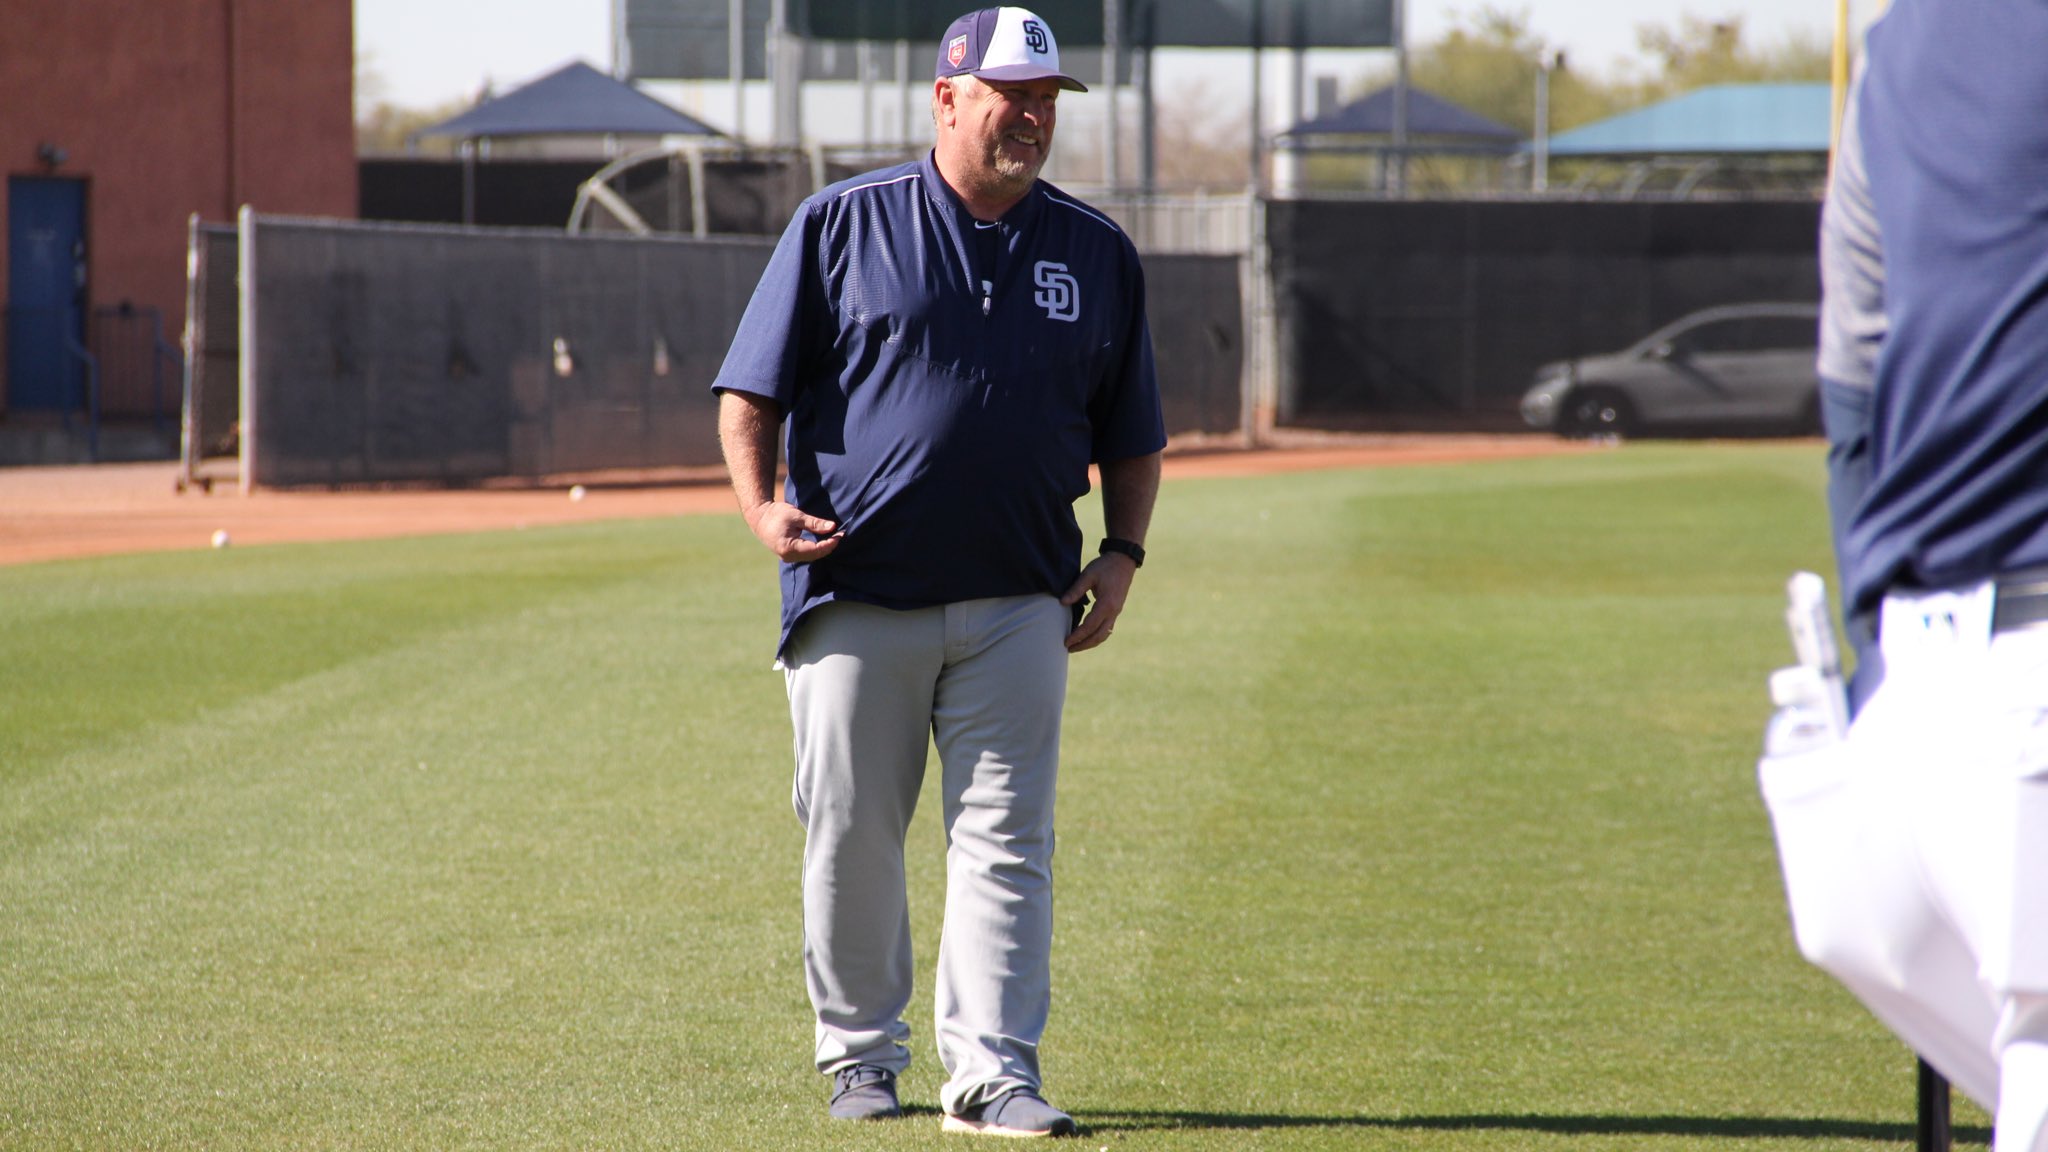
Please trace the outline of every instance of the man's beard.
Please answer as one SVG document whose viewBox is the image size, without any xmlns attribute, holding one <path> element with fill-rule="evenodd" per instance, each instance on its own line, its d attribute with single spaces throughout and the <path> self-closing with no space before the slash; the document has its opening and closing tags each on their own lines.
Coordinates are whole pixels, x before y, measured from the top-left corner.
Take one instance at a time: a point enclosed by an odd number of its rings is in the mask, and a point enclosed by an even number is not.
<svg viewBox="0 0 2048 1152">
<path fill-rule="evenodd" d="M 1043 153 L 1037 160 L 1027 161 L 1015 158 L 1004 149 L 999 141 L 993 152 L 988 170 L 992 173 L 990 183 L 1016 193 L 1027 189 L 1034 183 L 1043 164 Z"/>
</svg>

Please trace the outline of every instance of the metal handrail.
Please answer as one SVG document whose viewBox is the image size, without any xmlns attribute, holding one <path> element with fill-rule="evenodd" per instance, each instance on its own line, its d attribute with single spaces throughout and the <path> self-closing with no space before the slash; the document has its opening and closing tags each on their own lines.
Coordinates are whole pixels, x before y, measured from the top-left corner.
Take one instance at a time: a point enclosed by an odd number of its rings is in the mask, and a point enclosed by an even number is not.
<svg viewBox="0 0 2048 1152">
<path fill-rule="evenodd" d="M 109 407 L 122 418 L 147 414 L 152 429 L 160 435 L 171 432 L 178 391 L 182 389 L 184 358 L 178 347 L 165 338 L 163 309 L 126 302 L 93 308 L 86 345 L 99 360 L 102 421 Z M 166 383 L 166 371 L 172 372 L 172 382 Z"/>
<path fill-rule="evenodd" d="M 67 324 L 64 335 L 64 343 L 67 354 L 81 362 L 86 369 L 85 396 L 81 398 L 86 416 L 86 430 L 89 458 L 96 463 L 99 458 L 99 437 L 101 420 L 100 401 L 100 367 L 98 359 L 72 334 L 71 325 Z M 71 410 L 68 405 L 62 409 L 65 432 L 71 430 Z"/>
<path fill-rule="evenodd" d="M 29 307 L 9 304 L 0 310 L 1 327 L 11 337 L 20 323 L 34 322 L 39 325 L 55 321 L 61 329 L 64 363 L 68 366 L 74 362 L 83 367 L 82 393 L 64 394 L 55 408 L 67 435 L 73 432 L 77 421 L 83 420 L 91 459 L 98 460 L 101 419 L 101 368 L 99 360 L 82 341 L 82 317 L 76 305 Z"/>
<path fill-rule="evenodd" d="M 168 420 L 164 389 L 165 364 L 169 364 L 182 383 L 184 367 L 184 356 L 181 348 L 165 339 L 162 310 L 149 307 L 152 320 L 152 343 L 154 355 L 152 362 L 152 408 L 153 426 L 158 433 L 166 433 Z"/>
</svg>

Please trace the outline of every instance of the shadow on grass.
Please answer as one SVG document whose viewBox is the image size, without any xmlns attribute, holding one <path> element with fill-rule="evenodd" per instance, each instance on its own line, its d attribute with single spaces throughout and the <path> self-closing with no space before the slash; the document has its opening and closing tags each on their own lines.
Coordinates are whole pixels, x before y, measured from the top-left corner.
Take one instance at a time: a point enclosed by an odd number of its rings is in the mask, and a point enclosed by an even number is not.
<svg viewBox="0 0 2048 1152">
<path fill-rule="evenodd" d="M 1810 1118 L 1758 1117 L 1490 1114 L 1430 1116 L 1332 1116 L 1153 1111 L 1090 1111 L 1082 1117 L 1084 1132 L 1160 1130 L 1234 1130 L 1339 1128 L 1434 1131 L 1497 1130 L 1595 1136 L 1665 1135 L 1738 1139 L 1849 1139 L 1911 1145 L 1917 1134 L 1913 1124 Z M 1978 1127 L 1957 1127 L 1952 1133 L 1957 1142 L 1989 1143 L 1990 1130 Z"/>
</svg>

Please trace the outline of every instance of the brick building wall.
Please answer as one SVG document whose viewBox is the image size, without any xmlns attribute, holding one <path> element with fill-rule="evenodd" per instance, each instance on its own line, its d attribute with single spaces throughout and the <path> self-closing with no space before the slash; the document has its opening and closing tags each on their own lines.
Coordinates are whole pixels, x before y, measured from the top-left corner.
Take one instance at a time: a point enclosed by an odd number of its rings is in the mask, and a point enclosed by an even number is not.
<svg viewBox="0 0 2048 1152">
<path fill-rule="evenodd" d="M 354 217 L 358 204 L 353 132 L 353 24 L 351 0 L 0 0 L 0 175 L 0 225 L 10 220 L 9 190 L 17 178 L 73 180 L 83 185 L 87 310 L 125 303 L 162 311 L 167 336 L 174 341 L 184 315 L 186 223 L 193 212 L 210 221 L 230 221 L 243 203 L 273 213 Z M 13 269 L 8 244 L 13 227 L 0 227 L 0 269 Z M 0 278 L 0 305 L 7 304 L 8 281 Z M 0 403 L 20 390 L 0 388 Z"/>
</svg>

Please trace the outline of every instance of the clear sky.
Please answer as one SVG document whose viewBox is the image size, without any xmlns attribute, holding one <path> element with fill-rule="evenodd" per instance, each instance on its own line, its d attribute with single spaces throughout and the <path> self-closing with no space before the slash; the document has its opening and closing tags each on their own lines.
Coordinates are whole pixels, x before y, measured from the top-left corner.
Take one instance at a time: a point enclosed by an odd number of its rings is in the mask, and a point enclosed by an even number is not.
<svg viewBox="0 0 2048 1152">
<path fill-rule="evenodd" d="M 355 0 L 356 48 L 382 83 L 382 91 L 364 94 L 404 106 L 433 107 L 474 96 L 488 79 L 500 93 L 579 58 L 603 70 L 611 66 L 611 0 Z M 1749 43 L 1771 43 L 1796 30 L 1829 37 L 1834 23 L 1835 0 L 1492 0 L 1490 7 L 1527 13 L 1532 30 L 1566 53 L 1572 68 L 1605 74 L 1636 62 L 1636 28 L 1645 23 L 1671 27 L 1686 14 L 1711 19 L 1741 17 Z M 1475 13 L 1487 4 L 1433 0 L 1407 0 L 1410 44 L 1431 41 L 1454 23 L 1459 13 Z M 1853 0 L 1859 22 L 1874 11 L 1876 0 Z"/>
</svg>

